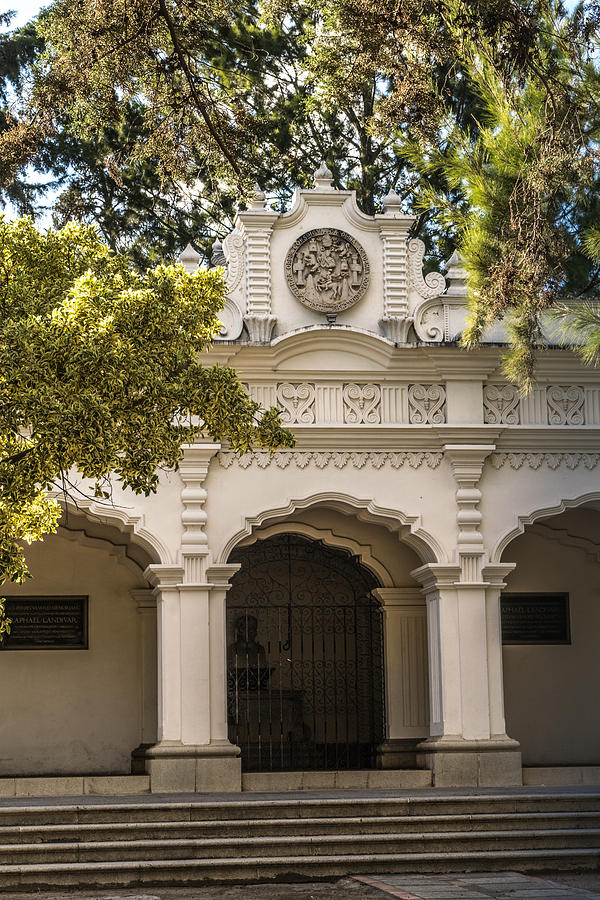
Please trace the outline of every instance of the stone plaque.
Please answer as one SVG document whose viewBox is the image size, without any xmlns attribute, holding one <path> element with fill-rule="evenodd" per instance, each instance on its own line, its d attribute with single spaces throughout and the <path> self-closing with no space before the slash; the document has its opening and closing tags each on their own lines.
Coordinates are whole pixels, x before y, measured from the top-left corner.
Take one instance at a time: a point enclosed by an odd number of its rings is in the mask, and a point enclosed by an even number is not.
<svg viewBox="0 0 600 900">
<path fill-rule="evenodd" d="M 6 598 L 5 609 L 6 614 L 11 620 L 11 632 L 0 645 L 1 650 L 36 650 L 87 649 L 88 645 L 87 612 L 88 596 L 21 596 Z"/>
<path fill-rule="evenodd" d="M 502 640 L 503 644 L 571 644 L 570 628 L 569 595 L 565 593 L 504 593 L 501 597 L 501 610 Z"/>
<path fill-rule="evenodd" d="M 294 242 L 287 255 L 285 262 L 285 270 L 287 282 L 294 295 L 306 306 L 316 311 L 328 313 L 340 312 L 350 307 L 362 298 L 368 287 L 370 274 L 369 264 L 365 251 L 355 239 L 344 231 L 332 228 L 319 228 L 305 233 Z"/>
</svg>

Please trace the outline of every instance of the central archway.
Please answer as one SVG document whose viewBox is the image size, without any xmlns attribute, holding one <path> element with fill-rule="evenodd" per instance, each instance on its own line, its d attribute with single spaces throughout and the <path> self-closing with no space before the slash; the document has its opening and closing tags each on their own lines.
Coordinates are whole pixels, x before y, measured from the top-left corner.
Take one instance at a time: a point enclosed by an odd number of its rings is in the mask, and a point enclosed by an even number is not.
<svg viewBox="0 0 600 900">
<path fill-rule="evenodd" d="M 228 715 L 230 740 L 241 748 L 244 771 L 318 770 L 371 768 L 375 763 L 376 749 L 385 737 L 383 627 L 381 610 L 371 591 L 380 586 L 377 577 L 352 554 L 294 533 L 278 534 L 235 549 L 228 560 L 240 564 L 227 597 L 228 671 Z"/>
</svg>

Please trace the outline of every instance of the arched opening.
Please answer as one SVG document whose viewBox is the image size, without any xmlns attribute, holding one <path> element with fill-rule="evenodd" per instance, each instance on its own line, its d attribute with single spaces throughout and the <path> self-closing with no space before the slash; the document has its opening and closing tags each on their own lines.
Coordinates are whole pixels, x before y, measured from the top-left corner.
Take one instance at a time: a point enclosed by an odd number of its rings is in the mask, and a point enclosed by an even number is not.
<svg viewBox="0 0 600 900">
<path fill-rule="evenodd" d="M 353 769 L 373 767 L 377 748 L 385 737 L 383 633 L 382 612 L 371 592 L 380 586 L 375 574 L 348 551 L 327 546 L 322 542 L 296 533 L 280 533 L 233 550 L 229 561 L 241 564 L 227 597 L 228 687 L 229 740 L 241 747 L 244 771 Z"/>
<path fill-rule="evenodd" d="M 507 732 L 521 743 L 524 766 L 533 767 L 583 767 L 600 765 L 600 721 L 595 713 L 600 682 L 600 660 L 597 637 L 600 632 L 600 605 L 598 591 L 600 584 L 600 501 L 588 500 L 580 505 L 566 503 L 558 514 L 529 517 L 523 531 L 505 547 L 502 559 L 517 565 L 508 578 L 503 602 L 516 600 L 521 618 L 520 633 L 514 625 L 508 631 L 505 619 L 503 639 L 504 696 Z"/>
<path fill-rule="evenodd" d="M 156 741 L 156 608 L 142 571 L 154 560 L 145 547 L 135 543 L 119 528 L 69 509 L 56 532 L 27 548 L 27 559 L 32 578 L 21 584 L 4 585 L 8 613 L 13 619 L 13 631 L 0 650 L 3 674 L 0 697 L 4 725 L 0 769 L 1 776 L 130 774 L 132 750 L 142 743 Z M 79 622 L 69 627 L 68 620 L 76 617 L 68 603 L 84 617 L 83 640 L 76 640 Z"/>
</svg>

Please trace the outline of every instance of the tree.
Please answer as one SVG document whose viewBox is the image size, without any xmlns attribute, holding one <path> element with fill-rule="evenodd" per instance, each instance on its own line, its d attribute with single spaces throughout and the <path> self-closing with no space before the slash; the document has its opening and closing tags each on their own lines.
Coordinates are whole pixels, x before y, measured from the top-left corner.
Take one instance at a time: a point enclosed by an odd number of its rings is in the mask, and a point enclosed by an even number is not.
<svg viewBox="0 0 600 900">
<path fill-rule="evenodd" d="M 598 296 L 600 277 L 597 256 L 590 258 L 588 236 L 600 210 L 600 174 L 598 153 L 600 81 L 597 60 L 600 7 L 595 2 L 580 5 L 569 15 L 560 0 L 511 1 L 499 3 L 494 0 L 414 0 L 390 5 L 382 0 L 317 0 L 311 5 L 322 17 L 312 64 L 323 102 L 336 103 L 370 79 L 386 85 L 371 121 L 373 133 L 392 128 L 416 172 L 424 177 L 417 203 L 454 235 L 470 278 L 472 316 L 462 341 L 467 347 L 477 344 L 490 320 L 506 316 L 512 349 L 505 359 L 505 373 L 526 391 L 531 387 L 536 349 L 541 339 L 540 318 L 548 308 L 574 296 Z M 471 107 L 461 118 L 457 114 L 457 79 L 465 84 Z M 439 80 L 439 68 L 447 69 L 447 79 Z"/>
<path fill-rule="evenodd" d="M 178 0 L 57 0 L 38 25 L 46 49 L 34 62 L 12 122 L 0 137 L 6 178 L 58 135 L 91 146 L 96 136 L 109 165 L 98 164 L 122 181 L 121 199 L 135 198 L 130 234 L 142 228 L 145 203 L 159 211 L 163 186 L 184 184 L 215 203 L 203 219 L 204 241 L 222 226 L 220 197 L 242 196 L 255 178 L 283 204 L 294 184 L 304 185 L 318 155 L 325 155 L 338 186 L 356 187 L 365 212 L 374 212 L 387 188 L 400 185 L 407 208 L 419 213 L 413 233 L 422 236 L 439 260 L 458 246 L 466 260 L 474 314 L 463 342 L 475 345 L 491 318 L 507 316 L 513 349 L 506 362 L 507 375 L 528 388 L 544 310 L 570 296 L 595 297 L 600 282 L 598 265 L 586 252 L 586 238 L 599 206 L 597 45 L 600 4 L 592 0 L 568 13 L 560 0 L 324 0 L 267 0 L 272 15 L 268 26 L 260 21 L 261 4 L 205 1 L 201 7 Z M 114 235 L 119 229 L 108 208 L 114 193 L 104 178 L 100 213 L 91 209 L 82 177 L 66 196 L 65 208 L 92 218 L 100 216 Z"/>
<path fill-rule="evenodd" d="M 4 362 L 0 374 L 0 581 L 19 581 L 28 575 L 22 546 L 56 529 L 61 509 L 50 492 L 62 491 L 76 500 L 79 492 L 88 490 L 109 503 L 113 478 L 137 493 L 149 494 L 157 489 L 159 467 L 177 467 L 182 444 L 200 437 L 227 441 L 234 450 L 245 451 L 254 446 L 273 448 L 293 444 L 291 433 L 281 427 L 277 409 L 263 410 L 249 398 L 232 368 L 202 365 L 199 357 L 218 329 L 218 312 L 224 301 L 222 270 L 203 270 L 189 276 L 181 266 L 162 264 L 144 273 L 137 272 L 126 257 L 110 251 L 91 226 L 73 224 L 41 234 L 26 217 L 11 223 L 0 217 L 0 353 Z"/>
<path fill-rule="evenodd" d="M 105 53 L 116 71 L 121 71 L 132 46 L 143 61 L 141 76 L 116 105 L 113 90 L 123 91 L 117 77 L 112 86 L 105 80 L 86 39 L 84 55 L 65 64 L 74 47 L 82 48 L 78 30 L 87 28 L 81 17 L 86 4 L 77 4 L 76 15 L 64 1 L 39 20 L 34 56 L 22 52 L 23 42 L 31 39 L 31 27 L 6 38 L 7 57 L 24 61 L 20 73 L 12 66 L 3 68 L 21 102 L 12 107 L 13 122 L 2 138 L 4 162 L 0 167 L 5 185 L 14 184 L 16 174 L 32 162 L 43 172 L 51 174 L 61 191 L 54 208 L 55 224 L 64 224 L 71 216 L 96 223 L 112 249 L 129 250 L 138 264 L 148 264 L 156 253 L 171 257 L 190 241 L 207 256 L 215 233 L 221 236 L 231 228 L 235 200 L 240 199 L 240 182 L 216 150 L 212 156 L 193 140 L 191 128 L 180 138 L 186 154 L 186 168 L 173 164 L 169 140 L 165 150 L 159 133 L 178 111 L 174 109 L 180 82 L 185 76 L 169 33 L 156 33 L 161 60 L 169 62 L 161 77 L 172 89 L 153 119 L 146 110 L 153 104 L 136 88 L 152 91 L 155 59 L 147 57 L 147 35 L 141 42 L 135 34 L 123 45 L 119 38 L 123 12 L 117 4 L 105 5 L 99 18 L 97 5 L 87 4 L 96 24 L 115 18 L 111 41 L 103 34 Z M 334 106 L 320 104 L 318 86 L 310 76 L 313 36 L 312 13 L 300 7 L 266 24 L 260 20 L 261 7 L 256 2 L 239 8 L 215 32 L 202 20 L 203 10 L 175 2 L 168 5 L 174 27 L 194 64 L 192 75 L 204 91 L 203 69 L 211 69 L 210 100 L 217 97 L 245 124 L 237 152 L 246 172 L 246 184 L 257 179 L 279 209 L 284 207 L 296 187 L 310 185 L 313 172 L 324 158 L 333 172 L 335 186 L 356 189 L 361 208 L 372 215 L 389 189 L 399 185 L 409 208 L 419 179 L 410 175 L 411 165 L 393 133 L 373 135 L 369 126 L 382 92 L 373 76 Z M 440 258 L 450 255 L 454 245 L 422 215 L 415 228 Z M 87 83 L 78 81 L 78 73 L 86 69 L 108 106 L 103 117 L 98 115 L 96 93 L 90 102 Z M 61 22 L 60 35 L 70 35 L 70 47 L 57 43 L 48 25 L 52 18 Z M 65 95 L 56 70 L 67 64 L 71 79 Z M 28 91 L 34 73 L 44 102 Z M 463 95 L 457 114 L 469 106 Z M 77 96 L 78 118 L 73 115 L 73 97 Z M 154 154 L 147 153 L 149 140 L 154 142 Z M 463 83 L 457 84 L 459 94 L 464 95 Z M 182 202 L 183 193 L 194 197 Z M 191 105 L 188 115 L 196 122 Z"/>
</svg>

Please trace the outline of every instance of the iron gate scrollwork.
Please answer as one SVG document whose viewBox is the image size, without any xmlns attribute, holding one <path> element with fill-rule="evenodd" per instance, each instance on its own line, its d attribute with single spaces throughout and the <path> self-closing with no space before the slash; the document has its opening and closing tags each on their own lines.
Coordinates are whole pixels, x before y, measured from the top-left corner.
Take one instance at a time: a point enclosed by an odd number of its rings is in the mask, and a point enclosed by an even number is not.
<svg viewBox="0 0 600 900">
<path fill-rule="evenodd" d="M 241 748 L 244 771 L 370 768 L 374 763 L 376 748 L 384 739 L 383 629 L 381 609 L 370 593 L 379 585 L 373 574 L 348 552 L 324 546 L 322 542 L 284 533 L 233 551 L 229 561 L 241 563 L 227 598 L 228 662 L 228 707 L 229 739 Z"/>
</svg>

